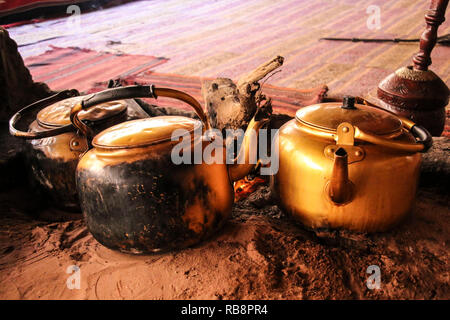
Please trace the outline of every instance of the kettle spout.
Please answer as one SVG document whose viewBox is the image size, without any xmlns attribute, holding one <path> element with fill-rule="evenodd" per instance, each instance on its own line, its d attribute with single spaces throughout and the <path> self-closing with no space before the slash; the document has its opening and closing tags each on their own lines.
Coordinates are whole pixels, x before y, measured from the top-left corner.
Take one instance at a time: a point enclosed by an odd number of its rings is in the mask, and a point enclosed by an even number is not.
<svg viewBox="0 0 450 320">
<path fill-rule="evenodd" d="M 334 162 L 333 169 L 329 186 L 329 196 L 332 201 L 337 204 L 342 204 L 348 202 L 352 197 L 352 184 L 348 177 L 348 155 L 345 149 L 339 148 L 334 155 Z"/>
<path fill-rule="evenodd" d="M 233 182 L 241 179 L 248 175 L 255 166 L 256 164 L 257 154 L 258 138 L 260 129 L 269 122 L 269 118 L 271 111 L 270 103 L 269 106 L 260 107 L 250 122 L 245 132 L 243 141 L 238 152 L 238 156 L 234 159 L 233 163 L 228 166 L 229 177 Z"/>
</svg>

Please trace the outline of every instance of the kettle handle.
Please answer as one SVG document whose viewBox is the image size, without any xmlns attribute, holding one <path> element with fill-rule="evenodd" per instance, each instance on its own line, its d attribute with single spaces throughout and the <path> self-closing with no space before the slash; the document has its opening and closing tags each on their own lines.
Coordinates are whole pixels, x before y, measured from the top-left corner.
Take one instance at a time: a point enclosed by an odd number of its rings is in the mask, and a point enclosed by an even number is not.
<svg viewBox="0 0 450 320">
<path fill-rule="evenodd" d="M 84 123 L 79 119 L 78 114 L 80 111 L 88 109 L 98 104 L 121 99 L 140 98 L 153 98 L 157 99 L 158 96 L 173 98 L 185 102 L 194 108 L 196 113 L 205 126 L 206 130 L 211 129 L 205 113 L 201 105 L 195 98 L 184 92 L 178 90 L 167 88 L 157 88 L 153 85 L 136 85 L 134 86 L 130 86 L 108 89 L 91 95 L 74 106 L 71 111 L 70 116 L 72 124 L 86 136 L 93 137 L 94 134 L 91 128 Z"/>
<path fill-rule="evenodd" d="M 379 145 L 392 149 L 408 152 L 426 152 L 432 145 L 432 137 L 430 133 L 424 127 L 414 124 L 411 128 L 403 122 L 403 126 L 409 130 L 418 140 L 417 143 L 411 143 L 399 142 L 384 138 L 380 138 L 379 136 L 368 133 L 361 130 L 358 127 L 354 126 L 355 132 L 354 138 L 371 143 Z"/>
<path fill-rule="evenodd" d="M 356 127 L 355 128 L 355 139 L 357 139 L 384 146 L 393 149 L 409 152 L 425 152 L 430 149 L 433 143 L 432 136 L 427 129 L 420 125 L 418 125 L 411 120 L 393 113 L 365 100 L 364 98 L 356 97 L 357 101 L 369 106 L 377 108 L 386 112 L 390 113 L 399 118 L 402 123 L 403 127 L 409 130 L 418 140 L 415 144 L 411 143 L 397 142 L 389 139 L 381 138 L 380 137 L 363 131 Z"/>
<path fill-rule="evenodd" d="M 80 95 L 78 91 L 74 89 L 70 90 L 65 90 L 48 97 L 35 102 L 23 108 L 17 112 L 10 118 L 9 125 L 9 130 L 11 135 L 25 139 L 40 139 L 65 133 L 73 130 L 73 126 L 71 124 L 56 128 L 43 131 L 35 132 L 30 132 L 22 131 L 16 128 L 16 126 L 19 121 L 26 113 L 37 110 L 40 110 L 50 105 L 62 100 Z"/>
</svg>

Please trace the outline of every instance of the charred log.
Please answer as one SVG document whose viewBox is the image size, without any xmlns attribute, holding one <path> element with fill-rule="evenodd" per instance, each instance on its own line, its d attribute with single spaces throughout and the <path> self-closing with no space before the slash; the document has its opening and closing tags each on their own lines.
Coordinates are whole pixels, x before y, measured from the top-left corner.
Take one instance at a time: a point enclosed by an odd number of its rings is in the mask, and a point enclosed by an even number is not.
<svg viewBox="0 0 450 320">
<path fill-rule="evenodd" d="M 209 119 L 211 126 L 220 130 L 245 128 L 255 113 L 259 105 L 265 105 L 269 108 L 270 101 L 261 93 L 259 81 L 278 68 L 283 64 L 284 58 L 278 55 L 277 57 L 263 64 L 248 74 L 243 76 L 236 84 L 230 79 L 224 78 L 220 78 L 210 81 L 204 81 L 202 88 L 202 92 L 207 109 Z"/>
</svg>

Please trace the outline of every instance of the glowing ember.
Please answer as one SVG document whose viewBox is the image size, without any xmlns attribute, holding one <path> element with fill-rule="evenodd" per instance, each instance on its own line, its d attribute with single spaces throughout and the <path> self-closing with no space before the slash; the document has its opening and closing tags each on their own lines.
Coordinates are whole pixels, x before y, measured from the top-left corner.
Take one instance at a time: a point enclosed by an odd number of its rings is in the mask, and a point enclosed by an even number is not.
<svg viewBox="0 0 450 320">
<path fill-rule="evenodd" d="M 258 177 L 247 176 L 243 179 L 239 180 L 234 183 L 235 197 L 235 201 L 238 201 L 246 198 L 252 193 L 256 190 L 259 185 L 266 183 L 265 179 Z"/>
</svg>

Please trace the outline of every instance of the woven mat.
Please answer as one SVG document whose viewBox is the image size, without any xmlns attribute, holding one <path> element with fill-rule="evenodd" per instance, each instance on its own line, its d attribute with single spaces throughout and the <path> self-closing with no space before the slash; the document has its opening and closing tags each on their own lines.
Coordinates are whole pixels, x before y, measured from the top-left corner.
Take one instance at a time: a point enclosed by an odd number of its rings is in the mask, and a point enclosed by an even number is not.
<svg viewBox="0 0 450 320">
<path fill-rule="evenodd" d="M 149 70 L 168 61 L 167 58 L 141 55 L 115 54 L 84 49 L 76 48 L 64 48 L 52 47 L 52 49 L 38 56 L 26 58 L 24 62 L 29 69 L 33 77 L 34 81 L 47 83 L 52 90 L 60 90 L 72 88 L 82 91 L 87 91 L 97 83 L 111 78 L 124 77 L 136 74 L 144 70 Z"/>
<path fill-rule="evenodd" d="M 104 89 L 109 79 L 120 79 L 123 84 L 152 84 L 179 89 L 192 95 L 202 103 L 201 87 L 202 81 L 212 79 L 208 78 L 192 77 L 173 74 L 156 73 L 152 71 L 153 68 L 166 62 L 167 59 L 150 56 L 118 54 L 114 54 L 76 48 L 54 48 L 51 50 L 38 56 L 25 59 L 25 63 L 30 70 L 34 80 L 47 83 L 52 90 L 74 89 L 90 93 Z M 320 86 L 310 89 L 297 89 L 285 88 L 264 84 L 263 92 L 272 99 L 275 112 L 293 115 L 298 108 L 322 101 L 327 90 L 326 86 Z M 177 100 L 160 98 L 157 104 L 161 106 L 178 106 L 185 109 L 190 109 L 183 103 L 178 104 Z"/>
<path fill-rule="evenodd" d="M 184 91 L 192 95 L 202 103 L 201 87 L 202 81 L 213 79 L 208 77 L 188 76 L 176 74 L 154 72 L 153 69 L 166 63 L 168 58 L 140 55 L 115 54 L 76 48 L 60 48 L 54 47 L 49 51 L 43 54 L 25 59 L 25 63 L 29 69 L 35 81 L 46 82 L 54 90 L 60 90 L 72 88 L 91 93 L 106 88 L 108 79 L 119 79 L 125 84 L 152 84 L 174 88 Z M 327 91 L 327 86 L 321 85 L 308 89 L 296 89 L 264 84 L 263 92 L 273 99 L 274 112 L 292 115 L 301 107 L 322 101 Z M 178 106 L 185 109 L 190 109 L 187 106 L 170 99 L 160 98 L 157 104 L 161 106 Z M 446 126 L 443 136 L 450 137 L 450 110 L 447 110 L 447 117 Z"/>
</svg>

